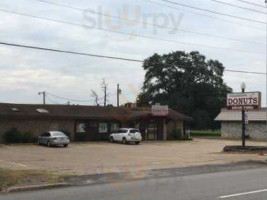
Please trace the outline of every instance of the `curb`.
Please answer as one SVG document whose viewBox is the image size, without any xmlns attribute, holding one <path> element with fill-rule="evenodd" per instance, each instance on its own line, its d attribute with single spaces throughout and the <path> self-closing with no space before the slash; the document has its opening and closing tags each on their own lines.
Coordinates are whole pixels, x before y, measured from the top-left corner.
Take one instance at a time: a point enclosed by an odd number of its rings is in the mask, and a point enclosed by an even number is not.
<svg viewBox="0 0 267 200">
<path fill-rule="evenodd" d="M 60 183 L 56 184 L 52 184 L 38 185 L 29 186 L 15 187 L 8 188 L 6 191 L 6 193 L 12 193 L 26 191 L 40 190 L 45 189 L 50 189 L 55 188 L 66 187 L 71 186 L 71 184 L 65 183 Z"/>
</svg>

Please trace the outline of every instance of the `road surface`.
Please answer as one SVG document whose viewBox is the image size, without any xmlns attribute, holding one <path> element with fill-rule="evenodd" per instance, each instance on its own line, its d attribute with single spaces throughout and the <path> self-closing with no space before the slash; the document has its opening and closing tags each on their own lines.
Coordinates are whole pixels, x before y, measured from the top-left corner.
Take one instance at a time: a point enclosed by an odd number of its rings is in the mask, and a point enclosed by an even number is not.
<svg viewBox="0 0 267 200">
<path fill-rule="evenodd" d="M 26 192 L 9 194 L 0 196 L 0 200 L 71 200 L 139 200 L 204 200 L 213 200 L 217 199 L 232 200 L 267 200 L 267 168 L 256 168 L 258 169 L 243 170 L 239 171 L 223 172 L 172 177 L 158 178 L 154 178 L 124 183 L 109 184 L 62 188 L 58 189 Z"/>
</svg>

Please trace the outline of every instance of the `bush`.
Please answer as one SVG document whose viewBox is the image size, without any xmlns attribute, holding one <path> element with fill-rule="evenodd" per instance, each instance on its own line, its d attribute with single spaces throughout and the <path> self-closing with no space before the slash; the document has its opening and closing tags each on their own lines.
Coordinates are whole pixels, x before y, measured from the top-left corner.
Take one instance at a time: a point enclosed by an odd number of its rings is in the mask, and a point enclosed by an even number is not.
<svg viewBox="0 0 267 200">
<path fill-rule="evenodd" d="M 11 129 L 5 133 L 4 133 L 3 137 L 6 143 L 20 143 L 22 140 L 22 134 L 15 128 L 13 128 Z"/>
<path fill-rule="evenodd" d="M 37 137 L 32 134 L 31 132 L 27 132 L 22 134 L 18 129 L 14 128 L 12 128 L 3 135 L 4 141 L 7 143 L 33 143 L 37 142 Z"/>
<path fill-rule="evenodd" d="M 23 134 L 22 137 L 22 142 L 25 143 L 34 143 L 38 141 L 36 140 L 38 140 L 36 136 L 34 136 L 31 132 L 27 132 Z"/>
<path fill-rule="evenodd" d="M 181 129 L 175 128 L 174 128 L 169 132 L 168 136 L 168 140 L 182 140 L 183 138 Z"/>
<path fill-rule="evenodd" d="M 76 133 L 75 136 L 75 140 L 79 142 L 83 142 L 86 141 L 86 134 L 84 133 Z"/>
</svg>

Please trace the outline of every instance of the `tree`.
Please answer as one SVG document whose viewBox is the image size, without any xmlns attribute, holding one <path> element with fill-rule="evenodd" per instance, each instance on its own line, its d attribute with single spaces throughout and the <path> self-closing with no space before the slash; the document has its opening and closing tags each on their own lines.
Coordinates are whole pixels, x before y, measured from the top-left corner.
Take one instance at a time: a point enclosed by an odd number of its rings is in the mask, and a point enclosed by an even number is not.
<svg viewBox="0 0 267 200">
<path fill-rule="evenodd" d="M 111 106 L 111 104 L 107 105 L 108 100 L 109 102 L 108 98 L 109 94 L 108 93 L 108 85 L 105 79 L 103 79 L 101 83 L 101 88 L 104 93 L 104 97 L 103 98 L 99 98 L 99 97 L 96 91 L 92 89 L 91 92 L 91 96 L 96 100 L 94 100 L 96 105 L 99 106 L 100 106 L 99 101 L 101 99 L 105 100 L 104 101 L 104 107 Z"/>
<path fill-rule="evenodd" d="M 143 67 L 146 72 L 142 91 L 139 95 L 137 100 L 138 106 L 144 106 L 159 103 L 166 105 L 169 105 L 169 107 L 194 117 L 195 121 L 193 125 L 197 128 L 216 128 L 218 125 L 213 120 L 220 111 L 221 107 L 224 107 L 226 103 L 226 95 L 233 90 L 224 83 L 223 78 L 224 69 L 223 64 L 216 60 L 207 60 L 205 56 L 196 51 L 188 53 L 181 51 L 177 51 L 169 54 L 161 55 L 155 54 L 144 61 Z"/>
<path fill-rule="evenodd" d="M 91 94 L 92 92 L 91 96 L 96 100 L 94 100 L 96 105 L 99 106 L 99 98 L 97 93 L 93 90 L 91 90 Z"/>
<path fill-rule="evenodd" d="M 104 106 L 106 107 L 107 106 L 108 96 L 107 89 L 108 91 L 108 84 L 107 84 L 105 79 L 103 79 L 101 85 L 102 90 L 104 93 Z"/>
</svg>

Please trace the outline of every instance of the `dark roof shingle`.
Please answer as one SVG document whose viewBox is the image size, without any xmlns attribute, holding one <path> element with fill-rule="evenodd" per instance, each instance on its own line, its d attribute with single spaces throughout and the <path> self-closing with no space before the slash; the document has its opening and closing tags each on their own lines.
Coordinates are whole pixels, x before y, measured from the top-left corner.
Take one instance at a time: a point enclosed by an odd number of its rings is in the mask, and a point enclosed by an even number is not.
<svg viewBox="0 0 267 200">
<path fill-rule="evenodd" d="M 126 120 L 134 119 L 151 116 L 151 109 L 147 108 L 143 108 L 109 107 L 88 106 L 72 105 L 49 105 L 27 104 L 18 104 L 0 103 L 0 118 L 62 118 L 67 119 L 65 118 L 72 119 L 103 119 Z M 191 121 L 192 118 L 170 109 L 169 112 L 169 118 L 177 120 L 182 120 Z M 43 109 L 48 111 L 48 113 L 37 112 L 37 109 Z"/>
</svg>

